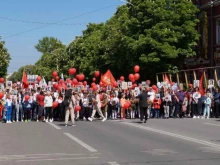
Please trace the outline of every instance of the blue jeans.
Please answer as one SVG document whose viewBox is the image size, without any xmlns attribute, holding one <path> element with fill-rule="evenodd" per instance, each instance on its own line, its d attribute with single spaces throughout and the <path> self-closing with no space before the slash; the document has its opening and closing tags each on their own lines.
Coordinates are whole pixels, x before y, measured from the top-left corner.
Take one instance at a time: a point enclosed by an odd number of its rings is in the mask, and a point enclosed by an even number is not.
<svg viewBox="0 0 220 165">
<path fill-rule="evenodd" d="M 8 106 L 7 108 L 6 117 L 6 121 L 10 121 L 11 119 L 12 110 L 12 106 Z"/>
<path fill-rule="evenodd" d="M 203 116 L 205 117 L 207 114 L 207 118 L 211 117 L 210 116 L 210 106 L 206 104 L 204 110 Z"/>
<path fill-rule="evenodd" d="M 160 109 L 154 109 L 155 111 L 155 118 L 159 118 L 160 113 Z"/>
</svg>

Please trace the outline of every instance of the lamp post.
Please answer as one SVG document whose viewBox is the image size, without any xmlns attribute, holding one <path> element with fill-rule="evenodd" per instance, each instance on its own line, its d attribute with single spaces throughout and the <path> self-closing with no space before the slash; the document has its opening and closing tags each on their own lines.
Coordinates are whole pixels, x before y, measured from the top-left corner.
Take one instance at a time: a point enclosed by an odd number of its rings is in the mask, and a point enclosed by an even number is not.
<svg viewBox="0 0 220 165">
<path fill-rule="evenodd" d="M 211 0 L 209 4 L 210 6 L 210 54 L 211 58 L 210 61 L 212 68 L 214 65 L 214 61 L 213 46 L 213 38 L 214 40 L 213 31 L 213 11 L 214 1 Z"/>
</svg>

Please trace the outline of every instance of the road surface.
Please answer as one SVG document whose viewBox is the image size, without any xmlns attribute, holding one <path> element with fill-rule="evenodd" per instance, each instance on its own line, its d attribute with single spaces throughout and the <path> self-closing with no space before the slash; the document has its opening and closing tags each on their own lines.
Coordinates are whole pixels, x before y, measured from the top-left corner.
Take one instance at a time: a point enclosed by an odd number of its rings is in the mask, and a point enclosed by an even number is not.
<svg viewBox="0 0 220 165">
<path fill-rule="evenodd" d="M 45 123 L 39 122 L 4 124 L 0 122 L 0 165 L 89 165 L 178 165 L 220 165 L 220 119 L 211 119 L 207 120 L 197 119 L 151 119 L 145 124 L 139 123 L 139 120 L 111 121 L 109 120 L 103 123 L 99 120 L 91 122 L 83 121 L 76 122 L 76 127 L 69 126 L 66 128 L 62 122 Z"/>
</svg>

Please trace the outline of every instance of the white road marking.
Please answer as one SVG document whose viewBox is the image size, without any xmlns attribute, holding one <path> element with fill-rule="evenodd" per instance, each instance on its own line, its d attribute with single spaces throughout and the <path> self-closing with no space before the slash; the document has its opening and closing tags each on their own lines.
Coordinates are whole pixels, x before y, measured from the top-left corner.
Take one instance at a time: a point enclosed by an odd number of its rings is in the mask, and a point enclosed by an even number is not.
<svg viewBox="0 0 220 165">
<path fill-rule="evenodd" d="M 59 160 L 57 161 L 66 160 L 78 160 L 93 159 L 97 159 L 100 157 L 79 157 L 77 158 L 64 158 L 50 159 L 42 159 L 28 160 L 18 160 L 15 162 L 31 162 L 46 161 L 52 161 Z"/>
<path fill-rule="evenodd" d="M 152 154 L 152 156 L 162 156 L 167 155 L 176 154 L 178 153 L 174 151 L 169 149 L 152 149 L 154 150 L 141 151 L 143 152 Z"/>
<path fill-rule="evenodd" d="M 116 162 L 108 162 L 108 164 L 113 165 L 121 165 Z"/>
<path fill-rule="evenodd" d="M 48 122 L 48 124 L 49 124 L 55 128 L 59 130 L 62 129 L 56 125 L 52 123 Z"/>
<path fill-rule="evenodd" d="M 91 152 L 97 152 L 97 150 L 96 150 L 90 146 L 80 140 L 72 135 L 68 133 L 64 133 L 64 134 L 79 144 Z"/>
<path fill-rule="evenodd" d="M 9 160 L 24 159 L 33 159 L 42 158 L 40 159 L 45 158 L 52 157 L 67 156 L 82 156 L 87 154 L 73 154 L 57 153 L 52 153 L 50 154 L 35 154 L 19 155 L 0 155 L 0 161 Z"/>
<path fill-rule="evenodd" d="M 203 123 L 208 125 L 219 126 L 220 128 L 220 125 L 216 124 L 208 123 Z"/>
<path fill-rule="evenodd" d="M 160 130 L 151 128 L 146 126 L 142 126 L 135 124 L 125 122 L 121 123 L 127 125 L 134 127 L 142 129 L 153 132 L 161 134 L 166 135 L 177 138 L 182 139 L 188 141 L 190 141 L 196 143 L 205 145 L 215 147 L 220 147 L 220 145 L 219 144 L 211 143 L 207 141 L 202 140 L 189 137 L 185 136 L 184 136 L 177 134 L 172 133 Z"/>
</svg>

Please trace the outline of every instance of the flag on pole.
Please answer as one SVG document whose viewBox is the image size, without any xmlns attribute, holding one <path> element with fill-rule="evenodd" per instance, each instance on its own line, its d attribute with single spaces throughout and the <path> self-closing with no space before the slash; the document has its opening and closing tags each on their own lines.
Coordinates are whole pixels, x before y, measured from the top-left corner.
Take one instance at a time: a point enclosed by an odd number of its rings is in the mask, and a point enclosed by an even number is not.
<svg viewBox="0 0 220 165">
<path fill-rule="evenodd" d="M 204 74 L 202 74 L 202 75 L 199 82 L 199 91 L 202 97 L 205 93 L 203 87 L 203 82 Z"/>
<path fill-rule="evenodd" d="M 62 78 L 64 81 L 64 77 L 62 72 L 61 76 L 61 80 Z"/>
<path fill-rule="evenodd" d="M 43 85 L 46 86 L 47 86 L 47 84 L 45 78 L 43 77 L 42 81 L 43 79 Z"/>
<path fill-rule="evenodd" d="M 29 85 L 26 73 L 24 72 L 23 71 L 22 82 L 22 87 L 25 89 L 29 87 Z"/>
<path fill-rule="evenodd" d="M 170 81 L 166 73 L 164 77 L 164 82 L 167 82 L 165 83 L 170 84 Z"/>
<path fill-rule="evenodd" d="M 112 74 L 110 70 L 108 70 L 105 74 L 101 76 L 101 82 L 105 85 L 112 85 L 113 87 L 113 83 L 116 82 L 116 81 Z"/>
</svg>

